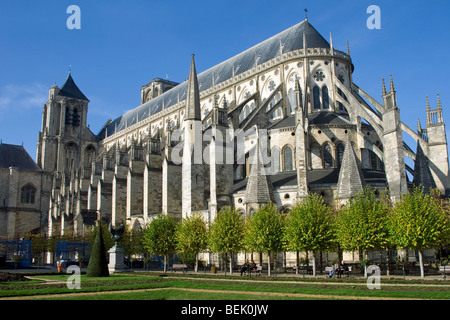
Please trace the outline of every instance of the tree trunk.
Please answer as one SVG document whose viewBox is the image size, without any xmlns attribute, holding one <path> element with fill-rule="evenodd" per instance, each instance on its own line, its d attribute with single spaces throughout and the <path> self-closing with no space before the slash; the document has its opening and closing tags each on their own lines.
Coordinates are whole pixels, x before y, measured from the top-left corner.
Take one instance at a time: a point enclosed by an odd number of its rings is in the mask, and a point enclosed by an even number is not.
<svg viewBox="0 0 450 320">
<path fill-rule="evenodd" d="M 419 255 L 420 272 L 421 279 L 425 277 L 424 273 L 423 256 L 423 250 L 421 247 L 418 251 Z"/>
<path fill-rule="evenodd" d="M 299 252 L 297 249 L 296 254 L 296 265 L 297 263 L 296 274 L 298 275 L 300 265 L 299 260 Z"/>
<path fill-rule="evenodd" d="M 365 259 L 364 268 L 364 278 L 367 278 L 367 271 L 368 255 L 368 250 L 366 250 L 368 249 L 364 250 L 364 261 Z"/>
<path fill-rule="evenodd" d="M 313 261 L 312 265 L 313 273 L 314 278 L 316 275 L 316 251 L 313 250 L 312 253 Z"/>
<path fill-rule="evenodd" d="M 195 254 L 195 273 L 199 272 L 198 271 L 198 254 Z"/>
<path fill-rule="evenodd" d="M 233 273 L 233 255 L 234 254 L 230 253 L 230 275 L 234 274 Z"/>
<path fill-rule="evenodd" d="M 167 255 L 164 255 L 164 273 L 166 273 L 167 267 Z"/>
<path fill-rule="evenodd" d="M 271 276 L 271 272 L 270 257 L 270 251 L 268 251 L 268 276 Z"/>
<path fill-rule="evenodd" d="M 389 275 L 390 275 L 390 252 L 389 248 L 386 248 L 386 274 Z"/>
</svg>

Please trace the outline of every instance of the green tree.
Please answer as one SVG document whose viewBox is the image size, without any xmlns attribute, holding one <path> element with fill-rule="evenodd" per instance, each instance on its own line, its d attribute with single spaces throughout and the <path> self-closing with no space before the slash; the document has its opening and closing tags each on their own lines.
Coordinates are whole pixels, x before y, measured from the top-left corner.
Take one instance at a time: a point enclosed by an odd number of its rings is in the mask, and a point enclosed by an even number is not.
<svg viewBox="0 0 450 320">
<path fill-rule="evenodd" d="M 126 226 L 125 231 L 123 234 L 122 238 L 119 242 L 119 244 L 124 250 L 125 255 L 129 256 L 130 266 L 132 269 L 132 263 L 134 256 L 142 254 L 144 252 L 144 248 L 142 243 L 143 235 L 143 230 L 136 228 L 131 228 L 131 226 Z"/>
<path fill-rule="evenodd" d="M 198 270 L 198 254 L 207 248 L 208 232 L 206 223 L 204 219 L 200 213 L 194 212 L 188 217 L 184 218 L 178 226 L 176 234 L 177 244 L 177 249 L 181 254 L 186 256 L 193 255 L 195 256 L 195 272 L 199 271 Z"/>
<path fill-rule="evenodd" d="M 157 217 L 147 224 L 143 232 L 142 242 L 145 250 L 146 250 L 151 254 L 164 256 L 164 273 L 167 269 L 167 256 L 176 252 L 176 231 L 178 223 L 176 219 L 172 216 L 161 213 L 157 215 Z"/>
<path fill-rule="evenodd" d="M 34 257 L 36 260 L 38 265 L 42 265 L 44 260 L 44 255 L 49 249 L 49 242 L 45 235 L 39 234 L 32 234 L 30 233 L 25 236 L 26 241 L 27 240 L 31 240 L 32 246 L 31 244 L 33 258 Z"/>
<path fill-rule="evenodd" d="M 363 190 L 348 202 L 338 213 L 336 221 L 336 238 L 341 248 L 348 251 L 358 251 L 364 253 L 364 261 L 367 261 L 369 249 L 379 249 L 386 248 L 389 243 L 389 233 L 388 220 L 389 206 L 386 202 L 378 200 L 374 191 L 371 187 L 367 186 Z"/>
<path fill-rule="evenodd" d="M 415 187 L 413 191 L 405 195 L 400 201 L 396 202 L 393 208 L 390 221 L 391 235 L 394 243 L 401 249 L 410 249 L 417 250 L 419 254 L 420 273 L 422 278 L 424 277 L 423 258 L 423 250 L 437 246 L 448 237 L 450 230 L 450 223 L 446 212 L 440 202 L 430 195 L 423 192 L 423 188 Z"/>
<path fill-rule="evenodd" d="M 88 266 L 86 272 L 86 276 L 91 277 L 108 277 L 109 273 L 106 254 L 107 254 L 103 237 L 103 232 L 102 223 L 98 222 L 96 229 L 96 236 L 91 252 Z"/>
<path fill-rule="evenodd" d="M 232 273 L 233 259 L 233 254 L 240 252 L 243 248 L 243 240 L 245 229 L 245 221 L 240 212 L 233 207 L 228 206 L 219 211 L 210 228 L 209 237 L 209 247 L 211 251 L 230 256 L 230 273 Z"/>
<path fill-rule="evenodd" d="M 312 192 L 307 198 L 300 202 L 297 202 L 286 217 L 283 237 L 286 250 L 291 251 L 296 251 L 311 250 L 313 253 L 313 274 L 315 277 L 316 271 L 315 261 L 316 259 L 316 251 L 326 250 L 333 247 L 335 237 L 332 219 L 332 209 L 324 203 L 322 197 Z M 297 260 L 297 268 L 299 262 Z"/>
<path fill-rule="evenodd" d="M 271 268 L 270 257 L 271 253 L 276 253 L 281 251 L 283 247 L 283 220 L 281 215 L 277 213 L 277 209 L 276 205 L 270 203 L 262 208 L 247 219 L 247 226 L 245 236 L 245 244 L 249 251 L 260 252 L 266 252 L 268 255 L 268 275 L 271 276 Z"/>
</svg>

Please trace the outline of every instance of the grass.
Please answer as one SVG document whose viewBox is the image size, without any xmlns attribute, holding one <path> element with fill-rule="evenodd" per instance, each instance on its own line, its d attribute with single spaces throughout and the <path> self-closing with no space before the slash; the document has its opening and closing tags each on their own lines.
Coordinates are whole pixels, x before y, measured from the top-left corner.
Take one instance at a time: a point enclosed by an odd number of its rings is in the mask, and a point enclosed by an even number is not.
<svg viewBox="0 0 450 320">
<path fill-rule="evenodd" d="M 364 279 L 330 279 L 320 278 L 312 279 L 255 277 L 251 279 L 246 278 L 200 275 L 191 275 L 171 274 L 167 277 L 161 277 L 153 273 L 135 273 L 133 274 L 115 274 L 105 278 L 91 278 L 81 275 L 81 289 L 68 289 L 66 283 L 69 275 L 42 275 L 34 277 L 32 281 L 22 282 L 0 283 L 0 297 L 14 297 L 25 298 L 29 296 L 36 296 L 40 299 L 48 299 L 129 300 L 236 300 L 309 299 L 344 299 L 356 297 L 415 299 L 450 299 L 450 283 L 441 281 L 405 281 L 382 279 L 381 290 L 369 290 Z M 214 290 L 214 292 L 204 292 L 200 290 Z M 45 279 L 53 282 L 44 281 L 39 279 Z"/>
</svg>

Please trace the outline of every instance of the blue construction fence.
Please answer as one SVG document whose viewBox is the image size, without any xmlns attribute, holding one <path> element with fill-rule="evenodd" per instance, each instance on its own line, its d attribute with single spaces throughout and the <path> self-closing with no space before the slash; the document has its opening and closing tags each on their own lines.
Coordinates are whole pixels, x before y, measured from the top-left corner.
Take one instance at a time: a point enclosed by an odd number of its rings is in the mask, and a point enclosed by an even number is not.
<svg viewBox="0 0 450 320">
<path fill-rule="evenodd" d="M 10 267 L 27 268 L 31 267 L 32 261 L 32 253 L 31 251 L 32 245 L 30 240 L 21 240 L 19 241 L 0 241 L 0 267 Z"/>
<path fill-rule="evenodd" d="M 56 250 L 56 257 L 55 266 L 57 261 L 64 260 L 68 265 L 73 264 L 87 263 L 89 260 L 91 248 L 91 244 L 87 242 L 58 242 Z"/>
</svg>

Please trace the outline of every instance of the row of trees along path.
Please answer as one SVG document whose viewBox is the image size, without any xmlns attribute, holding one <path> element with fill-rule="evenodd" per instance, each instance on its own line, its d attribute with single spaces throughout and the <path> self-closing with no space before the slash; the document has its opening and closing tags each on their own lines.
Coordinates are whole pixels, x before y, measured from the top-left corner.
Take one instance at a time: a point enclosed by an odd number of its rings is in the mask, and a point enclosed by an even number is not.
<svg viewBox="0 0 450 320">
<path fill-rule="evenodd" d="M 426 194 L 423 189 L 417 187 L 396 203 L 391 202 L 387 194 L 377 195 L 374 189 L 367 187 L 339 209 L 328 206 L 319 195 L 312 193 L 305 199 L 296 203 L 287 215 L 278 213 L 276 205 L 268 204 L 248 217 L 243 216 L 241 212 L 232 207 L 223 208 L 209 227 L 201 214 L 195 213 L 179 222 L 170 215 L 160 214 L 145 226 L 139 237 L 140 241 L 133 240 L 133 248 L 129 245 L 122 243 L 127 251 L 135 253 L 147 253 L 164 256 L 164 271 L 166 271 L 167 257 L 177 252 L 182 258 L 195 258 L 195 271 L 198 271 L 198 254 L 206 251 L 218 253 L 229 259 L 231 273 L 234 254 L 242 252 L 253 252 L 268 253 L 268 275 L 271 274 L 270 254 L 284 251 L 297 252 L 297 265 L 299 264 L 298 253 L 302 251 L 311 251 L 314 256 L 317 251 L 353 251 L 362 252 L 366 261 L 370 250 L 409 249 L 418 251 L 421 277 L 424 277 L 423 250 L 448 245 L 450 241 L 450 231 L 449 212 L 446 200 L 435 189 Z M 315 257 L 313 256 L 313 275 L 316 275 Z"/>
</svg>

